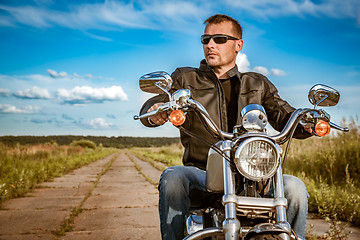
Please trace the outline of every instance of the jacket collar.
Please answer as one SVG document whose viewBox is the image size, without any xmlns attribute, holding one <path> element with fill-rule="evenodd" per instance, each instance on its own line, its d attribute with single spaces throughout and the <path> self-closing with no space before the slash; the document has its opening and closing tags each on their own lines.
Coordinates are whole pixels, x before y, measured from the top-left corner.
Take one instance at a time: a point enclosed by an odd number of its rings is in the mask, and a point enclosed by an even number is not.
<svg viewBox="0 0 360 240">
<path fill-rule="evenodd" d="M 227 72 L 227 74 L 230 78 L 236 76 L 240 76 L 240 71 L 239 73 L 238 68 L 236 64 L 235 65 L 235 66 Z M 207 63 L 205 59 L 204 59 L 202 60 L 201 60 L 199 69 L 203 71 L 212 71 L 212 67 L 210 67 Z"/>
</svg>

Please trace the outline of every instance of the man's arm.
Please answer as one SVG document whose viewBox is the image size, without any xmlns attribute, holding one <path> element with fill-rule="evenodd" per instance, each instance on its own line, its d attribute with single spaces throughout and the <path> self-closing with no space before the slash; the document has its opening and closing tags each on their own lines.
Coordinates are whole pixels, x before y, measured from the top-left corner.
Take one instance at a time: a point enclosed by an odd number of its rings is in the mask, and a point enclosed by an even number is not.
<svg viewBox="0 0 360 240">
<path fill-rule="evenodd" d="M 280 97 L 276 88 L 266 77 L 265 84 L 265 89 L 264 106 L 267 112 L 268 117 L 270 123 L 276 130 L 281 132 L 284 128 L 291 115 L 295 110 L 289 103 L 284 100 Z M 309 137 L 313 135 L 311 128 L 306 128 L 300 124 L 299 124 L 294 133 L 294 137 L 300 139 L 304 139 Z"/>
</svg>

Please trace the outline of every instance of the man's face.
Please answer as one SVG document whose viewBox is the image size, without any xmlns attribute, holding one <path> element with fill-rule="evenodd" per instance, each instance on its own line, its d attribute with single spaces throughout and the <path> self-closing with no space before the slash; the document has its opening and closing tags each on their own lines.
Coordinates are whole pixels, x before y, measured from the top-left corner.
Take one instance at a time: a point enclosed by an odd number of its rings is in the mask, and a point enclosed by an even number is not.
<svg viewBox="0 0 360 240">
<path fill-rule="evenodd" d="M 231 68 L 235 65 L 237 53 L 242 49 L 243 44 L 243 40 L 229 40 L 223 44 L 216 44 L 212 38 L 208 44 L 203 44 L 203 49 L 206 60 L 209 66 L 216 68 L 217 67 L 227 67 Z M 232 23 L 227 21 L 217 24 L 208 24 L 205 29 L 204 35 L 208 35 L 223 34 L 231 36 L 236 37 L 234 32 Z"/>
</svg>

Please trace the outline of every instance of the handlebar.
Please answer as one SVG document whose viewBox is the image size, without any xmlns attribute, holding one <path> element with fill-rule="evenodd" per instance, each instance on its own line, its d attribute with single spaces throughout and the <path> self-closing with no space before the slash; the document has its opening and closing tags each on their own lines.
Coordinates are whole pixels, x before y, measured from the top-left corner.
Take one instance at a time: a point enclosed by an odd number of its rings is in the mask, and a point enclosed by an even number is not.
<svg viewBox="0 0 360 240">
<path fill-rule="evenodd" d="M 228 133 L 221 130 L 212 119 L 206 110 L 201 104 L 196 101 L 192 99 L 188 99 L 180 102 L 175 100 L 165 103 L 155 110 L 146 113 L 139 116 L 137 115 L 134 116 L 134 120 L 151 117 L 161 112 L 177 109 L 184 109 L 191 108 L 200 113 L 205 122 L 212 132 L 222 139 L 232 139 L 235 135 L 232 133 Z M 325 116 L 331 127 L 341 131 L 348 132 L 349 128 L 345 127 L 345 128 L 339 126 L 329 121 L 330 117 L 325 111 L 316 109 L 296 109 L 292 114 L 281 133 L 270 137 L 276 142 L 282 144 L 287 141 L 291 134 L 290 134 L 302 119 L 312 118 L 306 115 L 311 114 L 309 115 L 315 114 L 319 116 Z"/>
<path fill-rule="evenodd" d="M 292 114 L 284 128 L 281 133 L 278 134 L 274 136 L 272 136 L 272 139 L 277 142 L 286 142 L 289 135 L 289 134 L 293 128 L 300 120 L 300 116 L 306 113 L 306 110 L 311 110 L 309 109 L 296 109 Z"/>
<path fill-rule="evenodd" d="M 198 110 L 203 117 L 207 124 L 209 126 L 213 133 L 218 134 L 221 139 L 232 139 L 234 135 L 232 134 L 234 133 L 228 133 L 221 130 L 212 119 L 206 110 L 201 104 L 194 100 L 190 99 L 187 101 L 189 101 L 193 108 Z"/>
<path fill-rule="evenodd" d="M 146 113 L 139 116 L 138 115 L 134 115 L 134 120 L 138 120 L 143 118 L 147 118 L 155 115 L 159 113 L 159 112 L 157 109 Z"/>
<path fill-rule="evenodd" d="M 339 130 L 345 132 L 349 132 L 349 128 L 347 127 L 341 127 L 334 123 L 330 122 L 329 123 L 332 129 L 333 128 L 337 130 Z"/>
<path fill-rule="evenodd" d="M 174 108 L 171 106 L 171 102 L 168 102 L 163 104 L 156 109 L 152 111 L 140 115 L 134 115 L 133 118 L 134 120 L 138 120 L 143 118 L 147 118 L 156 115 L 161 112 L 165 112 Z"/>
</svg>

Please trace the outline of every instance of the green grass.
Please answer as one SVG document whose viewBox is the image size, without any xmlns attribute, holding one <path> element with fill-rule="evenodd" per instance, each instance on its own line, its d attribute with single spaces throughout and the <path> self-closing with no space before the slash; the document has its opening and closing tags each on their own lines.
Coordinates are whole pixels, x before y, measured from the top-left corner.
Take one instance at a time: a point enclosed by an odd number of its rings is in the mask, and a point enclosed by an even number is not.
<svg viewBox="0 0 360 240">
<path fill-rule="evenodd" d="M 310 194 L 309 203 L 309 211 L 320 215 L 321 217 L 350 222 L 359 227 L 360 225 L 360 130 L 359 126 L 353 121 L 341 124 L 350 126 L 350 132 L 346 133 L 337 132 L 337 135 L 328 136 L 323 138 L 314 137 L 306 140 L 294 140 L 286 163 L 285 172 L 295 175 L 302 179 L 306 185 Z"/>
<path fill-rule="evenodd" d="M 57 146 L 57 144 L 19 145 L 11 147 L 0 143 L 0 207 L 2 202 L 7 199 L 16 197 L 23 196 L 32 189 L 39 183 L 50 180 L 89 163 L 104 157 L 116 151 L 115 149 L 96 147 L 98 148 L 87 148 L 76 145 L 72 146 Z"/>
<path fill-rule="evenodd" d="M 140 148 L 133 148 L 129 149 L 131 153 L 153 165 L 156 168 L 162 171 L 167 167 L 177 165 L 182 165 L 182 162 L 183 148 L 181 144 L 171 144 L 173 145 L 162 147 Z M 156 163 L 161 163 L 161 165 L 160 165 Z"/>
</svg>

